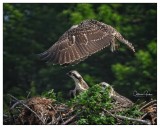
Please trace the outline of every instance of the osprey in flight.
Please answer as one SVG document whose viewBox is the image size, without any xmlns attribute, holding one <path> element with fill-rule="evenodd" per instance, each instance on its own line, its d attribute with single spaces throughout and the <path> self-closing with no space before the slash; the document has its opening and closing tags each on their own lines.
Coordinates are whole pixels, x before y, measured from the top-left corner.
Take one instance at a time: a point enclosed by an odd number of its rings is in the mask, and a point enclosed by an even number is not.
<svg viewBox="0 0 160 128">
<path fill-rule="evenodd" d="M 116 48 L 116 39 L 125 44 L 134 52 L 135 52 L 135 50 L 132 44 L 123 38 L 123 37 L 116 29 L 111 26 L 95 20 L 85 20 L 78 25 L 74 25 L 59 38 L 57 42 L 52 45 L 49 49 L 39 55 L 41 59 L 45 60 L 54 64 L 67 65 L 71 64 L 75 64 L 85 59 L 89 56 L 99 51 L 108 46 L 111 46 L 111 50 L 114 51 Z"/>
</svg>

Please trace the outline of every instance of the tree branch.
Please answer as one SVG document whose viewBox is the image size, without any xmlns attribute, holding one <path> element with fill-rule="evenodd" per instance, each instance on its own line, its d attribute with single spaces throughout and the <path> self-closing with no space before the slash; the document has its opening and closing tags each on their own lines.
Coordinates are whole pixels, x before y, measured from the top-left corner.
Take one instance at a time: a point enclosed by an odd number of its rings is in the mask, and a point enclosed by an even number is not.
<svg viewBox="0 0 160 128">
<path fill-rule="evenodd" d="M 64 125 L 68 123 L 74 119 L 74 117 L 75 119 L 77 115 L 75 115 L 73 116 L 64 122 L 60 124 L 63 125 Z"/>
<path fill-rule="evenodd" d="M 115 118 L 126 120 L 134 121 L 144 124 L 151 125 L 151 122 L 145 120 L 137 119 L 129 117 L 119 115 L 113 114 L 108 111 L 104 109 L 103 109 L 106 113 L 107 111 L 107 113 Z"/>
<path fill-rule="evenodd" d="M 151 105 L 152 104 L 157 102 L 157 100 L 154 100 L 146 104 L 140 108 L 140 111 L 145 108 Z"/>
<path fill-rule="evenodd" d="M 138 119 L 133 118 L 119 115 L 116 115 L 114 114 L 115 117 L 121 119 L 123 119 L 124 121 L 124 119 L 132 121 L 134 121 L 144 124 L 151 125 L 151 123 L 149 121 Z"/>
</svg>

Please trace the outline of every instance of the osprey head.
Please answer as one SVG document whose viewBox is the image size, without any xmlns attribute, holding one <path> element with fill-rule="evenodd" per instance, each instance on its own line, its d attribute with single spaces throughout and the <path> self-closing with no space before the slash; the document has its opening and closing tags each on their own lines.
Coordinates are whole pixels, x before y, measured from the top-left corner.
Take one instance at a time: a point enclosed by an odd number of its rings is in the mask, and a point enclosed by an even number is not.
<svg viewBox="0 0 160 128">
<path fill-rule="evenodd" d="M 76 70 L 73 70 L 69 72 L 66 74 L 75 80 L 79 80 L 83 78 L 82 77 Z"/>
<path fill-rule="evenodd" d="M 109 89 L 109 97 L 113 96 L 115 91 L 114 90 L 112 87 L 112 86 L 105 82 L 102 82 L 98 84 L 102 87 L 103 90 L 107 89 L 105 88 Z"/>
<path fill-rule="evenodd" d="M 102 82 L 101 81 L 100 86 L 102 86 L 102 88 L 105 88 L 103 89 L 110 87 L 111 87 L 108 83 L 104 82 Z"/>
</svg>

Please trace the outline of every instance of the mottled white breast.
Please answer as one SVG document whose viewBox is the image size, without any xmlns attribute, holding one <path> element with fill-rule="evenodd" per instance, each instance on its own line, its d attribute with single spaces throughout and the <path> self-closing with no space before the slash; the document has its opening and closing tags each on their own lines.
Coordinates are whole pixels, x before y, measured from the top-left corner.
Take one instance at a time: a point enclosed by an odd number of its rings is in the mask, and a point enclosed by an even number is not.
<svg viewBox="0 0 160 128">
<path fill-rule="evenodd" d="M 79 82 L 75 82 L 76 88 L 78 90 L 87 90 L 84 88 L 83 87 Z"/>
</svg>

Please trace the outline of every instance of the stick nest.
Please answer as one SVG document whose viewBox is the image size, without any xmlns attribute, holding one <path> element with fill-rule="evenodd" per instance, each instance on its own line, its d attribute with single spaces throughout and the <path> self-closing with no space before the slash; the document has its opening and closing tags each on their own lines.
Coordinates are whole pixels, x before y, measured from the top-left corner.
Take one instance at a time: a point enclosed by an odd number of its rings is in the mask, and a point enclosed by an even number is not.
<svg viewBox="0 0 160 128">
<path fill-rule="evenodd" d="M 72 124 L 77 124 L 78 116 L 74 111 L 75 111 L 73 107 L 70 107 L 65 104 L 61 103 L 57 103 L 57 102 L 51 99 L 40 97 L 35 97 L 25 100 L 26 101 L 19 100 L 13 96 L 11 94 L 10 97 L 14 100 L 14 104 L 11 105 L 9 112 L 9 114 L 4 114 L 4 124 L 16 124 L 43 125 L 49 125 Z M 141 124 L 157 124 L 157 102 L 158 101 L 154 100 L 147 103 L 140 108 L 140 111 L 144 113 L 142 116 L 137 118 L 138 119 L 130 118 L 128 117 L 115 114 L 112 110 L 102 110 L 102 114 L 103 113 L 107 114 L 117 119 L 117 124 L 124 121 L 125 120 L 133 121 L 134 122 L 138 122 Z"/>
</svg>

